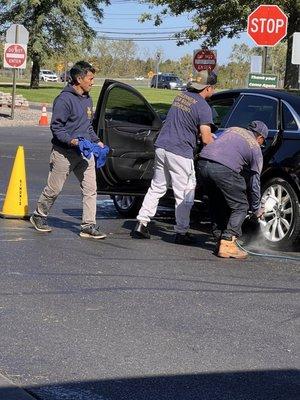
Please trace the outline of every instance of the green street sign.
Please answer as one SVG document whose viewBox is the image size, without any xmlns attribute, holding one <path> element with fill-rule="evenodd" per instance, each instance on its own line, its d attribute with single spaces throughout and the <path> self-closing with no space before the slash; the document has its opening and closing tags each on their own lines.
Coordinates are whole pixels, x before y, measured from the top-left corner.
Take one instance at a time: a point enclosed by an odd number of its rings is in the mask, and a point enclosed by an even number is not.
<svg viewBox="0 0 300 400">
<path fill-rule="evenodd" d="M 266 74 L 261 74 L 251 73 L 249 74 L 248 87 L 251 88 L 268 88 L 273 89 L 277 88 L 278 78 L 276 75 Z"/>
</svg>

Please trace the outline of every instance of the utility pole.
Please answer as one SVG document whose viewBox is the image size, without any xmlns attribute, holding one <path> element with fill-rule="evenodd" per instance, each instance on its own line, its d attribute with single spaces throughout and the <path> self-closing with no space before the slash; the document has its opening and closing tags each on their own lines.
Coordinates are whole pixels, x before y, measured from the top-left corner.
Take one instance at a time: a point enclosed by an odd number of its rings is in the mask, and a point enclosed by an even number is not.
<svg viewBox="0 0 300 400">
<path fill-rule="evenodd" d="M 157 51 L 156 56 L 156 89 L 158 86 L 158 81 L 159 69 L 159 65 L 161 57 L 161 55 L 159 51 Z"/>
</svg>

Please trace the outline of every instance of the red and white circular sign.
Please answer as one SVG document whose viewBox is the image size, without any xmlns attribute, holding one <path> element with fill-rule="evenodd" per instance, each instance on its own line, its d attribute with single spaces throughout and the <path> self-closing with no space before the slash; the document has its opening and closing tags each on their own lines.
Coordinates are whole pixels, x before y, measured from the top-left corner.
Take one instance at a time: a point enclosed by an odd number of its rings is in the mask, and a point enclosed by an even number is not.
<svg viewBox="0 0 300 400">
<path fill-rule="evenodd" d="M 258 46 L 267 46 L 271 47 L 274 46 L 286 36 L 287 32 L 288 18 L 280 8 L 276 5 L 259 5 L 248 17 L 248 21 L 247 32 L 248 34 Z"/>
<path fill-rule="evenodd" d="M 216 59 L 216 53 L 210 50 L 202 49 L 201 50 L 197 50 L 194 52 L 193 65 L 195 70 L 199 72 L 203 70 L 208 70 L 210 71 L 214 69 L 216 65 L 217 60 Z"/>
<path fill-rule="evenodd" d="M 12 68 L 21 68 L 24 64 L 25 63 L 26 65 L 26 46 L 18 44 L 11 44 L 9 45 L 5 45 L 4 58 L 4 66 Z"/>
</svg>

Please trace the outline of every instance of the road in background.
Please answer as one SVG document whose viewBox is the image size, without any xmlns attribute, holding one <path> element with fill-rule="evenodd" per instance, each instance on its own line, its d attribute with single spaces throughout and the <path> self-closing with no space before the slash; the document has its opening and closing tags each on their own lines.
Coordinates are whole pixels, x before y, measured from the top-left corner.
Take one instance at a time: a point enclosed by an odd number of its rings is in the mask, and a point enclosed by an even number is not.
<svg viewBox="0 0 300 400">
<path fill-rule="evenodd" d="M 83 240 L 78 236 L 81 212 L 80 189 L 74 177 L 70 177 L 49 218 L 49 223 L 54 229 L 51 234 L 41 234 L 35 231 L 27 221 L 0 219 L 0 280 L 1 350 L 0 373 L 27 390 L 36 398 L 42 400 L 240 400 L 297 400 L 299 391 L 299 377 L 296 344 L 299 262 L 251 257 L 246 261 L 222 260 L 212 255 L 213 247 L 206 220 L 193 220 L 193 231 L 199 239 L 196 246 L 177 246 L 173 244 L 173 211 L 162 208 L 152 225 L 153 236 L 150 241 L 135 241 L 129 235 L 135 221 L 119 218 L 109 197 L 98 197 L 98 221 L 109 237 L 104 241 Z M 0 199 L 2 205 L 17 145 L 24 145 L 26 157 L 28 190 L 31 211 L 47 177 L 51 137 L 49 128 L 26 127 L 20 128 L 0 128 Z"/>
</svg>

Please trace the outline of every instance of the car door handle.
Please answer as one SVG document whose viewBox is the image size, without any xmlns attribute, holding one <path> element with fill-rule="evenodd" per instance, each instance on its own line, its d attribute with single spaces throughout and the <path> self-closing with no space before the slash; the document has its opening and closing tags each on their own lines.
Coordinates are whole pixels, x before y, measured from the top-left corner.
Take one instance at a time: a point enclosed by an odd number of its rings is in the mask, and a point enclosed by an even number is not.
<svg viewBox="0 0 300 400">
<path fill-rule="evenodd" d="M 148 130 L 141 129 L 135 132 L 137 133 L 135 134 L 148 136 L 151 134 L 151 130 L 150 129 Z"/>
</svg>

